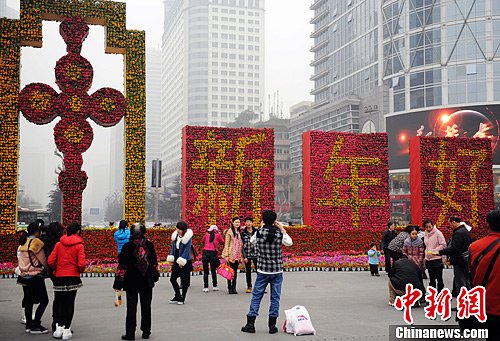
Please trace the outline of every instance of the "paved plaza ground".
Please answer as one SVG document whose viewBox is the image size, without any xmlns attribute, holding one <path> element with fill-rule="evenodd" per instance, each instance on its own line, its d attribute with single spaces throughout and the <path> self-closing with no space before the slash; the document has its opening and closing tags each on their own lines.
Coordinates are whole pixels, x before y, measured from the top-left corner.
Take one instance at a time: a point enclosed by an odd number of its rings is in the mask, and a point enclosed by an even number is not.
<svg viewBox="0 0 500 341">
<path fill-rule="evenodd" d="M 239 330 L 244 323 L 251 296 L 244 293 L 244 273 L 238 276 L 238 295 L 228 295 L 225 290 L 217 292 L 202 293 L 202 276 L 193 276 L 186 305 L 180 306 L 167 304 L 173 296 L 169 278 L 161 278 L 154 290 L 153 307 L 152 340 L 232 340 L 353 340 L 388 341 L 389 324 L 403 324 L 403 314 L 388 305 L 387 275 L 383 271 L 380 277 L 371 277 L 369 272 L 287 272 L 284 279 L 279 320 L 280 334 L 269 335 L 267 331 L 267 314 L 269 306 L 269 295 L 265 295 L 261 309 L 261 315 L 256 322 L 257 334 L 245 334 Z M 119 340 L 124 331 L 125 307 L 114 308 L 114 292 L 112 288 L 113 278 L 83 278 L 84 287 L 78 291 L 73 327 L 76 331 L 72 340 Z M 22 290 L 13 279 L 0 280 L 0 340 L 47 340 L 52 339 L 51 335 L 26 335 L 20 321 Z M 317 335 L 296 337 L 280 332 L 284 319 L 283 310 L 295 305 L 304 305 L 308 309 L 313 323 L 317 331 Z M 445 322 L 428 321 L 423 315 L 423 308 L 414 311 L 415 324 L 441 324 Z M 50 329 L 52 296 L 51 283 L 47 280 L 50 302 L 44 317 L 43 324 Z M 450 288 L 452 281 L 452 270 L 445 270 L 445 285 Z M 226 283 L 221 281 L 219 286 L 224 290 Z M 455 321 L 447 321 L 446 325 L 454 325 Z M 139 329 L 135 336 L 141 340 Z"/>
</svg>

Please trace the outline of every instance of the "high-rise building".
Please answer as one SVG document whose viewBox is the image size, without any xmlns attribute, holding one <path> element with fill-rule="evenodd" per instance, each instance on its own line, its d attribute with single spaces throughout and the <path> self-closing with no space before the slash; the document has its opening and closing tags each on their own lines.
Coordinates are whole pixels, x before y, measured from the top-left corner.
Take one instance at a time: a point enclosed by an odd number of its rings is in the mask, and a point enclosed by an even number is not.
<svg viewBox="0 0 500 341">
<path fill-rule="evenodd" d="M 292 173 L 300 178 L 302 170 L 302 133 L 310 130 L 356 132 L 374 132 L 383 130 L 384 126 L 382 113 L 388 109 L 388 89 L 384 86 L 380 76 L 383 63 L 380 47 L 380 2 L 376 0 L 344 0 L 315 0 L 310 7 L 314 14 L 310 22 L 315 26 L 310 36 L 314 41 L 310 51 L 315 54 L 311 66 L 315 69 L 311 78 L 314 82 L 314 87 L 311 93 L 314 97 L 314 103 L 302 102 L 290 108 L 291 116 L 290 128 Z"/>
<path fill-rule="evenodd" d="M 152 161 L 160 158 L 161 144 L 161 73 L 161 49 L 148 48 L 146 52 L 146 133 L 146 186 L 151 187 Z"/>
<path fill-rule="evenodd" d="M 406 131 L 415 134 L 421 125 L 425 134 L 442 135 L 447 126 L 456 125 L 456 133 L 460 136 L 472 136 L 478 131 L 480 122 L 487 123 L 489 129 L 486 134 L 498 135 L 493 131 L 498 128 L 497 118 L 500 114 L 500 107 L 496 106 L 500 101 L 500 0 L 464 1 L 416 1 L 394 0 L 383 2 L 380 18 L 380 37 L 384 63 L 381 73 L 382 82 L 389 88 L 389 110 L 387 111 L 386 126 L 390 141 L 392 136 L 394 140 L 407 141 Z M 397 204 L 401 212 L 406 212 L 409 207 L 409 163 L 407 157 L 398 157 L 397 148 L 390 154 L 391 182 L 391 196 L 399 197 Z M 495 192 L 499 191 L 500 176 L 496 165 L 494 172 Z M 498 149 L 494 147 L 493 158 L 494 164 L 498 165 Z"/>
<path fill-rule="evenodd" d="M 181 132 L 184 125 L 217 126 L 225 126 L 236 118 L 237 114 L 248 109 L 259 113 L 263 106 L 264 98 L 264 0 L 165 0 L 164 31 L 162 45 L 162 97 L 161 158 L 163 162 L 163 178 L 166 185 L 173 184 L 176 178 L 180 176 L 181 162 Z"/>
<path fill-rule="evenodd" d="M 307 129 L 371 132 L 387 131 L 389 136 L 391 196 L 393 210 L 400 210 L 403 221 L 409 218 L 409 185 L 407 145 L 409 136 L 416 134 L 421 125 L 424 134 L 442 135 L 446 128 L 455 124 L 458 136 L 471 136 L 479 130 L 479 122 L 486 123 L 490 129 L 484 134 L 497 136 L 498 121 L 500 97 L 500 34 L 500 2 L 496 0 L 466 1 L 439 0 L 433 1 L 392 0 L 315 0 L 310 7 L 314 12 L 311 22 L 315 26 L 311 36 L 314 40 L 312 50 L 315 55 L 313 62 L 314 73 L 311 78 L 315 83 L 312 93 L 316 98 L 309 114 L 291 122 L 292 154 L 292 170 L 298 173 L 300 163 L 294 163 L 294 126 L 298 120 L 309 121 Z M 495 176 L 495 183 L 500 183 L 500 174 Z M 496 157 L 498 151 L 494 150 L 494 163 L 498 164 Z"/>
<path fill-rule="evenodd" d="M 290 220 L 293 208 L 293 204 L 291 198 L 296 188 L 292 187 L 290 179 L 291 175 L 290 164 L 290 148 L 289 127 L 290 119 L 281 118 L 271 115 L 270 119 L 266 121 L 261 121 L 254 124 L 255 128 L 270 128 L 274 130 L 274 151 L 275 173 L 275 209 L 278 215 L 279 220 L 287 219 Z"/>
</svg>

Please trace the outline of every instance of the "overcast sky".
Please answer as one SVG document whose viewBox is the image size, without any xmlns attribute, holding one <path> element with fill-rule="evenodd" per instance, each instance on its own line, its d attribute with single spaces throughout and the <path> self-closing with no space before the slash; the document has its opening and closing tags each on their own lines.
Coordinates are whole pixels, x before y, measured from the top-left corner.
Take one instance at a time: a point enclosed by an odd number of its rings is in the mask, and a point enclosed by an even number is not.
<svg viewBox="0 0 500 341">
<path fill-rule="evenodd" d="M 309 35 L 313 28 L 309 23 L 312 13 L 309 9 L 311 1 L 305 0 L 266 0 L 266 66 L 266 100 L 278 90 L 283 111 L 286 115 L 290 106 L 312 98 L 309 94 L 312 84 L 309 78 L 313 71 L 309 64 L 313 57 L 309 50 L 312 44 L 312 40 Z M 25 192 L 45 205 L 47 192 L 56 177 L 54 170 L 60 160 L 54 155 L 53 128 L 58 119 L 46 126 L 34 126 L 21 117 L 21 168 L 20 181 L 25 187 Z M 51 85 L 59 92 L 55 82 L 53 68 L 57 60 L 65 54 L 65 45 L 58 32 L 58 24 L 53 22 L 43 23 L 44 45 L 42 49 L 22 48 L 22 61 L 21 86 L 34 82 L 43 82 Z M 115 88 L 123 92 L 123 57 L 119 55 L 104 55 L 104 31 L 102 27 L 93 26 L 81 52 L 94 66 L 94 81 L 90 94 L 103 86 Z M 84 170 L 89 174 L 89 181 L 84 196 L 84 206 L 93 207 L 104 200 L 106 184 L 91 181 L 92 178 L 109 179 L 109 174 L 101 174 L 109 169 L 110 143 L 110 131 L 117 128 L 103 128 L 92 124 L 94 131 L 94 141 L 91 148 L 84 155 Z M 146 30 L 147 47 L 160 47 L 163 28 L 163 4 L 161 0 L 126 0 L 127 7 L 127 29 Z M 19 11 L 19 0 L 7 0 L 7 5 Z M 33 171 L 33 163 L 41 163 L 38 172 Z M 31 169 L 30 175 L 26 170 L 26 166 Z M 263 107 L 268 111 L 269 105 Z"/>
</svg>

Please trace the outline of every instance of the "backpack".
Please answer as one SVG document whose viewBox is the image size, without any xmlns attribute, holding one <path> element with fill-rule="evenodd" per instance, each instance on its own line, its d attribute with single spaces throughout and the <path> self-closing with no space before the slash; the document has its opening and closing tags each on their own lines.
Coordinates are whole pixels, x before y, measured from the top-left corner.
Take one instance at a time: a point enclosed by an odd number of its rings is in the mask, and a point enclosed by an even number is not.
<svg viewBox="0 0 500 341">
<path fill-rule="evenodd" d="M 283 326 L 283 331 L 286 333 L 294 334 L 294 336 L 303 335 L 316 335 L 316 331 L 314 328 L 310 319 L 310 316 L 307 310 L 304 306 L 296 306 L 290 309 L 285 310 L 285 314 L 286 320 Z"/>
</svg>

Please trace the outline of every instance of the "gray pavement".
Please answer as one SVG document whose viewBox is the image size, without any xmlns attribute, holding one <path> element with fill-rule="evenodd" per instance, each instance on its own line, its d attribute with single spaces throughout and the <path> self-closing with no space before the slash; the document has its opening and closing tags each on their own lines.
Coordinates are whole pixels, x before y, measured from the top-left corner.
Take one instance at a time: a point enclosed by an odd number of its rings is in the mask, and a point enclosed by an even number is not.
<svg viewBox="0 0 500 341">
<path fill-rule="evenodd" d="M 245 281 L 243 273 L 238 276 L 238 295 L 228 295 L 225 290 L 217 292 L 202 293 L 202 276 L 191 276 L 191 287 L 188 293 L 187 303 L 183 306 L 171 305 L 167 302 L 173 295 L 168 277 L 161 278 L 154 290 L 152 314 L 152 340 L 292 340 L 296 337 L 280 332 L 284 321 L 284 310 L 296 305 L 304 305 L 308 310 L 317 332 L 317 336 L 300 336 L 299 340 L 356 340 L 387 341 L 389 324 L 403 324 L 403 314 L 388 305 L 387 275 L 382 271 L 380 277 L 371 277 L 369 272 L 311 272 L 289 272 L 285 273 L 281 302 L 279 323 L 280 333 L 270 336 L 267 331 L 267 314 L 269 306 L 269 294 L 264 296 L 261 313 L 256 322 L 257 334 L 247 334 L 240 332 L 248 310 L 251 294 L 244 294 Z M 119 340 L 124 331 L 126 306 L 114 307 L 114 292 L 112 288 L 113 278 L 83 278 L 84 287 L 78 291 L 73 327 L 76 331 L 72 340 Z M 2 279 L 0 283 L 0 340 L 47 340 L 52 339 L 51 335 L 26 335 L 20 322 L 22 291 L 14 279 Z M 422 308 L 414 310 L 415 325 L 438 324 L 455 325 L 453 321 L 429 321 L 424 317 Z M 50 329 L 52 296 L 51 283 L 47 280 L 50 302 L 44 316 L 43 324 Z M 452 282 L 452 270 L 445 270 L 445 285 L 450 287 Z M 220 288 L 225 289 L 225 282 L 220 281 Z M 139 328 L 135 336 L 140 339 L 141 334 Z"/>
</svg>

